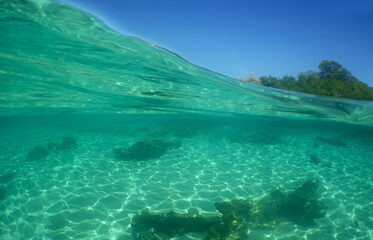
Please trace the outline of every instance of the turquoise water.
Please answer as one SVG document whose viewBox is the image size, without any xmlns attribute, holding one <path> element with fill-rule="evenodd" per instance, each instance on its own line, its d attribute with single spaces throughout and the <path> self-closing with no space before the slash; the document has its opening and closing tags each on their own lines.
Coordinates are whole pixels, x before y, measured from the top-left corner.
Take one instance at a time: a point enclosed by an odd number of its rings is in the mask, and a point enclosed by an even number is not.
<svg viewBox="0 0 373 240">
<path fill-rule="evenodd" d="M 286 219 L 272 229 L 250 228 L 247 234 L 249 239 L 373 239 L 373 103 L 328 98 L 271 89 L 241 82 L 196 66 L 167 50 L 136 38 L 122 35 L 110 29 L 91 15 L 59 3 L 43 0 L 36 1 L 2 0 L 0 6 L 0 232 L 0 239 L 134 239 L 131 224 L 132 218 L 142 210 L 147 208 L 155 212 L 198 213 L 205 217 L 222 216 L 215 207 L 215 202 L 237 199 L 261 199 L 277 187 L 292 191 L 308 180 L 316 178 L 320 184 L 316 194 L 325 206 L 325 216 L 316 219 L 312 226 L 302 226 Z M 207 234 L 190 232 L 173 239 L 203 239 Z"/>
</svg>

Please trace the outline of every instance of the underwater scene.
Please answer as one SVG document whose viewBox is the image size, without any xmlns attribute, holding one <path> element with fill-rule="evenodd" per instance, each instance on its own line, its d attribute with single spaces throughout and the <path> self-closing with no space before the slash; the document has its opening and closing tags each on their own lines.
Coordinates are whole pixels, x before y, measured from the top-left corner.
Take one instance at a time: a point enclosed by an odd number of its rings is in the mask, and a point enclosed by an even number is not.
<svg viewBox="0 0 373 240">
<path fill-rule="evenodd" d="M 0 235 L 0 239 L 73 239 L 224 240 L 304 239 L 321 240 L 373 239 L 373 102 L 367 102 L 316 96 L 253 85 L 239 81 L 194 65 L 173 52 L 138 38 L 117 33 L 92 15 L 58 2 L 46 0 L 0 0 Z"/>
</svg>

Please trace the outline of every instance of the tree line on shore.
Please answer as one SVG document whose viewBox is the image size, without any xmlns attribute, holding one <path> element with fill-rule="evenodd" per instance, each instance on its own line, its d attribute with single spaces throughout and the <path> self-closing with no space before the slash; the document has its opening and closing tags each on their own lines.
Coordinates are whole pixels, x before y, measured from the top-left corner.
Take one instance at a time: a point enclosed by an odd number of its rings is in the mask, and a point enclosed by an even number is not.
<svg viewBox="0 0 373 240">
<path fill-rule="evenodd" d="M 277 78 L 272 76 L 266 76 L 260 77 L 260 83 L 265 86 L 287 90 L 332 97 L 368 101 L 373 101 L 373 89 L 353 76 L 349 71 L 340 64 L 334 61 L 322 61 L 318 67 L 320 72 L 309 71 L 301 74 L 296 78 L 292 76 L 287 75 L 281 78 Z"/>
</svg>

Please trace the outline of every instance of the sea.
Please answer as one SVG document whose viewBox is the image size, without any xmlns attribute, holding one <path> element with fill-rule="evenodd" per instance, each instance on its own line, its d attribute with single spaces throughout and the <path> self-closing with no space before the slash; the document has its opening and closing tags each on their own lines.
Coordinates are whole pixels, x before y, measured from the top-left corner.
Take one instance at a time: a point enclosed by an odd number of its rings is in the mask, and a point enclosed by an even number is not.
<svg viewBox="0 0 373 240">
<path fill-rule="evenodd" d="M 124 35 L 113 30 L 97 18 L 81 10 L 51 0 L 0 0 L 0 239 L 136 239 L 131 224 L 132 219 L 144 209 L 161 215 L 172 211 L 178 214 L 195 213 L 207 218 L 221 216 L 214 203 L 236 199 L 261 199 L 276 189 L 292 192 L 310 179 L 318 180 L 317 198 L 325 207 L 325 214 L 307 226 L 285 219 L 273 228 L 249 228 L 246 235 L 248 240 L 326 240 L 373 239 L 373 103 L 317 96 L 269 88 L 236 80 L 195 65 L 166 49 L 135 37 Z M 207 232 L 192 232 L 170 237 L 176 240 L 204 239 Z"/>
</svg>

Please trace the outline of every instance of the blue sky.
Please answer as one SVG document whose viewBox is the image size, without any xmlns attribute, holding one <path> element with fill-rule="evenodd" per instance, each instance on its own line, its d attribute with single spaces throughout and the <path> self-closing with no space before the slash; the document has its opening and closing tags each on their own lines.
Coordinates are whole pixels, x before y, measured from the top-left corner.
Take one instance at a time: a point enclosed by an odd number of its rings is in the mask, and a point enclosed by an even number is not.
<svg viewBox="0 0 373 240">
<path fill-rule="evenodd" d="M 112 28 L 124 34 L 136 36 L 148 41 L 166 48 L 180 55 L 192 63 L 226 75 L 231 77 L 238 78 L 246 72 L 253 72 L 260 76 L 269 75 L 280 77 L 287 74 L 295 76 L 299 73 L 310 70 L 317 71 L 317 67 L 322 60 L 333 60 L 339 62 L 360 80 L 373 87 L 373 0 L 315 0 L 311 1 L 291 0 L 255 0 L 124 0 L 60 0 L 91 13 L 99 18 Z"/>
</svg>

